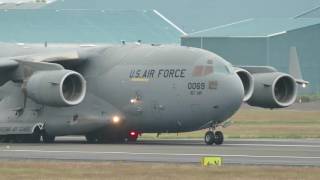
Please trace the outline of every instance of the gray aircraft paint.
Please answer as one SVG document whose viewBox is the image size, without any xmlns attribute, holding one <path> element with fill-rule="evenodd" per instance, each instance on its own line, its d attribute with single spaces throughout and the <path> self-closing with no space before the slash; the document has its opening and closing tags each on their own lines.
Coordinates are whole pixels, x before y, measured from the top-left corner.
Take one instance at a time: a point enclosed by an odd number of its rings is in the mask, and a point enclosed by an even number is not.
<svg viewBox="0 0 320 180">
<path fill-rule="evenodd" d="M 96 47 L 84 48 L 74 45 L 68 45 L 49 47 L 38 45 L 10 45 L 2 44 L 0 52 L 0 57 L 4 62 L 15 57 L 38 54 L 37 56 L 48 54 L 67 54 L 64 52 L 77 52 L 78 60 L 63 65 L 82 74 L 87 81 L 87 93 L 83 102 L 77 106 L 65 107 L 51 107 L 36 103 L 29 98 L 25 97 L 21 89 L 21 84 L 8 81 L 0 89 L 1 96 L 0 109 L 1 113 L 0 120 L 0 129 L 11 131 L 10 127 L 20 128 L 22 134 L 26 132 L 24 127 L 32 127 L 38 123 L 43 123 L 46 130 L 49 134 L 56 135 L 85 134 L 101 127 L 112 127 L 111 118 L 116 115 L 120 116 L 128 129 L 146 132 L 176 132 L 191 131 L 208 127 L 212 124 L 218 124 L 226 120 L 238 110 L 241 104 L 244 93 L 240 78 L 233 72 L 232 67 L 229 63 L 213 53 L 199 49 L 173 46 L 129 45 L 108 45 Z M 213 66 L 213 72 L 206 75 L 193 75 L 194 68 L 198 66 Z M 140 72 L 154 70 L 153 76 L 146 77 L 141 75 L 130 79 L 130 73 L 141 70 Z M 131 103 L 131 99 L 140 99 L 135 103 Z M 188 83 L 195 86 L 188 89 Z M 166 70 L 169 70 L 169 75 L 165 75 Z M 170 70 L 174 71 L 170 76 Z M 27 60 L 33 62 L 32 58 Z M 201 83 L 205 84 L 202 88 Z M 196 83 L 200 83 L 199 87 Z"/>
</svg>

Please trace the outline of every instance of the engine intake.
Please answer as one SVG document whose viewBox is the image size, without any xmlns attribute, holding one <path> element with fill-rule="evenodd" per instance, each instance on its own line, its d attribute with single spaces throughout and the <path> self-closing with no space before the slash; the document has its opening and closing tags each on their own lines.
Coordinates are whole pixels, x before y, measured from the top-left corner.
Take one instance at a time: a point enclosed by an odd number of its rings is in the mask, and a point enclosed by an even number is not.
<svg viewBox="0 0 320 180">
<path fill-rule="evenodd" d="M 251 97 L 254 91 L 254 80 L 252 74 L 247 71 L 243 69 L 239 68 L 235 68 L 235 71 L 240 78 L 242 82 L 244 89 L 244 96 L 243 100 L 244 102 L 248 101 Z"/>
<path fill-rule="evenodd" d="M 253 106 L 257 106 L 267 108 L 280 108 L 289 106 L 294 103 L 297 95 L 297 87 L 295 81 L 290 75 L 278 72 L 268 73 L 255 74 L 253 75 L 254 79 L 254 91 L 252 97 L 248 100 L 248 104 Z"/>
<path fill-rule="evenodd" d="M 86 82 L 82 75 L 74 71 L 68 70 L 55 70 L 53 71 L 39 71 L 32 75 L 27 82 L 26 86 L 26 90 L 28 97 L 29 97 L 38 103 L 53 106 L 71 106 L 80 104 L 83 100 L 85 96 L 86 92 Z"/>
</svg>

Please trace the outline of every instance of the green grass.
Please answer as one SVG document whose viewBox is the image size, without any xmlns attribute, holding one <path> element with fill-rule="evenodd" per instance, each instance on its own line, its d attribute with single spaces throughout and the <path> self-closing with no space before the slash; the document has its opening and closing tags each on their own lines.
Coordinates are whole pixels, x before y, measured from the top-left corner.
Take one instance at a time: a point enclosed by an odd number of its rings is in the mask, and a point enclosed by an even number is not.
<svg viewBox="0 0 320 180">
<path fill-rule="evenodd" d="M 320 138 L 320 108 L 318 112 L 312 111 L 301 111 L 279 110 L 267 110 L 245 109 L 241 109 L 232 119 L 232 123 L 229 127 L 222 129 L 224 133 L 226 138 L 295 138 Z M 206 130 L 184 133 L 161 134 L 159 139 L 166 139 L 179 138 L 183 139 L 198 138 L 203 138 L 204 134 Z M 143 134 L 141 138 L 152 139 L 158 139 L 156 134 Z"/>
<path fill-rule="evenodd" d="M 137 163 L 115 162 L 79 162 L 57 161 L 2 161 L 0 164 L 0 179 L 21 179 L 25 180 L 32 179 L 44 179 L 48 180 L 63 179 L 91 179 L 95 180 L 102 179 L 120 180 L 124 179 L 137 180 L 150 180 L 167 179 L 165 180 L 178 179 L 190 180 L 199 179 L 203 180 L 210 179 L 235 179 L 242 180 L 259 179 L 263 180 L 272 179 L 276 180 L 279 179 L 320 179 L 320 167 L 316 167 L 264 166 L 255 166 L 229 165 L 218 167 L 208 166 L 210 167 L 204 167 L 199 164 L 173 164 L 151 163 Z"/>
<path fill-rule="evenodd" d="M 303 103 L 304 102 L 307 102 L 316 101 L 320 100 L 320 93 L 318 94 L 308 94 L 299 96 L 297 99 L 301 99 Z"/>
</svg>

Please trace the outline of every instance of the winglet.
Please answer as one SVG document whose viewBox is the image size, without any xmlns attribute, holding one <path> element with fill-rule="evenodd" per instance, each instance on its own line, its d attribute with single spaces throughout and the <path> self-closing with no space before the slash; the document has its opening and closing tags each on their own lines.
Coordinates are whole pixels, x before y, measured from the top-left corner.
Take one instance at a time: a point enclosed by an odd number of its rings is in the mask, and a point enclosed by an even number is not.
<svg viewBox="0 0 320 180">
<path fill-rule="evenodd" d="M 309 84 L 309 82 L 305 80 L 303 80 L 301 72 L 299 59 L 296 47 L 290 47 L 289 62 L 289 74 L 295 78 L 296 83 L 302 85 L 302 87 L 306 87 L 307 84 Z"/>
</svg>

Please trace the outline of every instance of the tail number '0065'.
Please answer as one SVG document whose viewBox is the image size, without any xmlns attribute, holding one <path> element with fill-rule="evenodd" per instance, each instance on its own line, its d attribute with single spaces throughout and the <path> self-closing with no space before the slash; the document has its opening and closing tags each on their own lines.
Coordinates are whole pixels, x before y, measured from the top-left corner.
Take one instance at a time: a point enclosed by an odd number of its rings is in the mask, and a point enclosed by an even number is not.
<svg viewBox="0 0 320 180">
<path fill-rule="evenodd" d="M 206 83 L 202 82 L 189 82 L 188 85 L 188 89 L 191 90 L 204 90 L 206 87 Z"/>
</svg>

